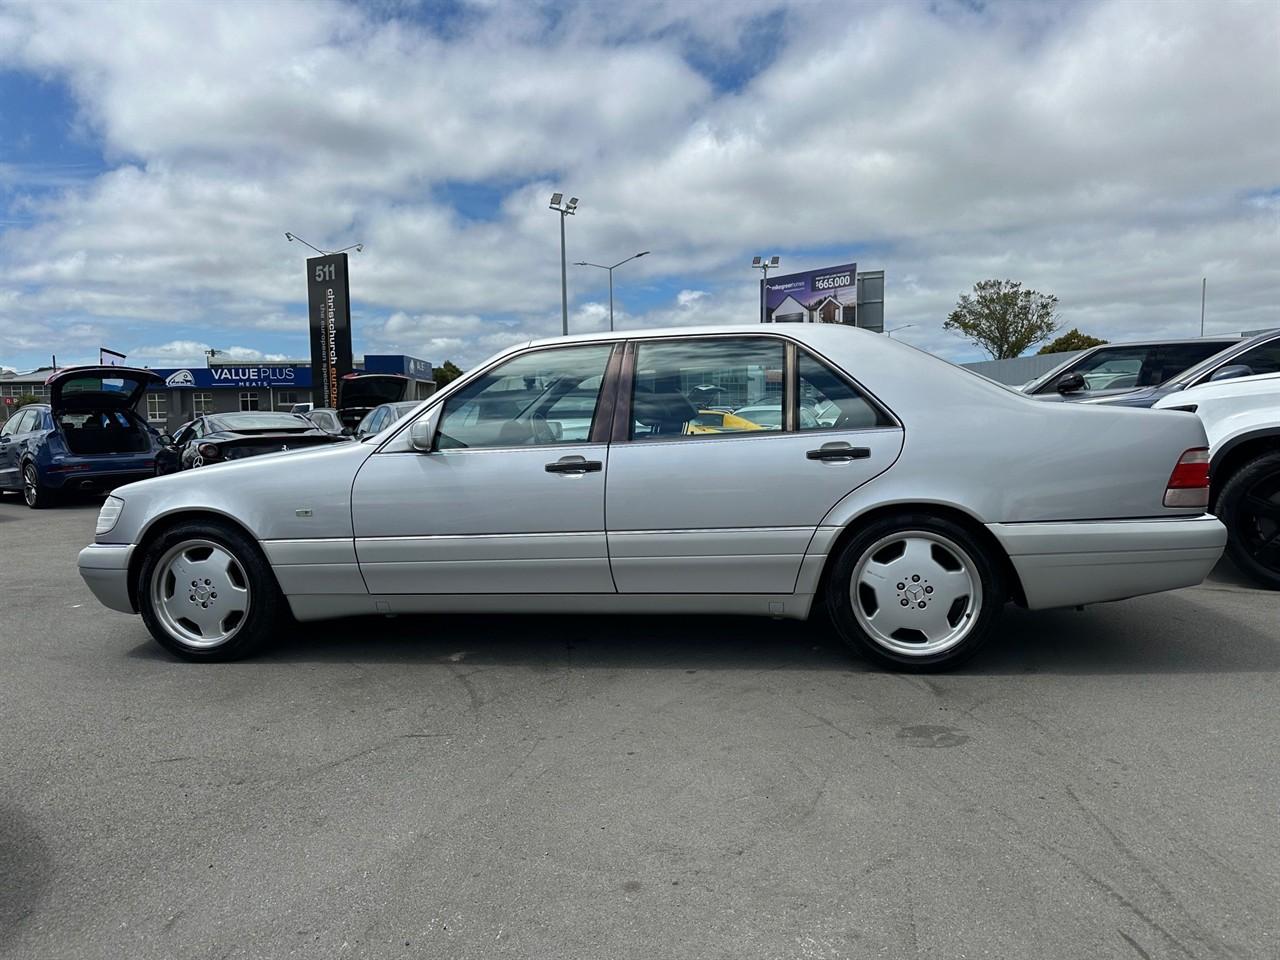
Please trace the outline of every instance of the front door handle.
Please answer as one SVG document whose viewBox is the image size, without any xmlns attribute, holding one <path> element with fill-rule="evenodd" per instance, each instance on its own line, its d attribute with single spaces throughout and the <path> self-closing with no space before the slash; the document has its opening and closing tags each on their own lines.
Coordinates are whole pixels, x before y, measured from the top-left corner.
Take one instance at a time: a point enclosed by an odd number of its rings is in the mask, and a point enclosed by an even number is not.
<svg viewBox="0 0 1280 960">
<path fill-rule="evenodd" d="M 581 456 L 567 456 L 558 460 L 545 464 L 545 470 L 550 473 L 571 474 L 582 474 L 601 471 L 603 467 L 603 462 L 594 460 L 587 460 Z"/>
<path fill-rule="evenodd" d="M 806 459 L 830 462 L 841 462 L 859 459 L 870 459 L 871 451 L 866 447 L 854 447 L 844 442 L 834 442 L 823 444 L 820 448 L 806 451 Z"/>
</svg>

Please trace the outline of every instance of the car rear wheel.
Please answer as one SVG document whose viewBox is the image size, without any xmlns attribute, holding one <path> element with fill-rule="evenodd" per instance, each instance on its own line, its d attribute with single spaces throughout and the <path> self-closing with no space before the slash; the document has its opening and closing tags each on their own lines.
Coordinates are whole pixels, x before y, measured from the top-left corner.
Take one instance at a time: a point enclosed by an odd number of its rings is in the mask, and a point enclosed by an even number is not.
<svg viewBox="0 0 1280 960">
<path fill-rule="evenodd" d="M 27 506 L 33 509 L 42 509 L 52 505 L 54 498 L 53 492 L 43 485 L 40 480 L 38 470 L 33 463 L 27 462 L 22 469 L 23 485 L 22 492 L 24 500 Z"/>
<path fill-rule="evenodd" d="M 974 654 L 987 637 L 1005 599 L 999 570 L 981 543 L 962 526 L 939 518 L 918 514 L 903 514 L 879 519 L 851 539 L 837 556 L 826 593 L 828 607 L 837 629 L 848 644 L 872 660 L 898 670 L 929 671 L 952 668 Z"/>
<path fill-rule="evenodd" d="M 184 659 L 196 661 L 224 661 L 238 659 L 253 653 L 277 631 L 286 603 L 269 566 L 253 542 L 233 526 L 213 522 L 187 522 L 167 530 L 149 546 L 140 571 L 137 593 L 139 608 L 148 630 L 165 649 Z"/>
<path fill-rule="evenodd" d="M 1248 461 L 1230 476 L 1219 494 L 1215 511 L 1228 530 L 1227 553 L 1240 570 L 1262 585 L 1272 589 L 1280 589 L 1280 453 L 1270 453 Z"/>
</svg>

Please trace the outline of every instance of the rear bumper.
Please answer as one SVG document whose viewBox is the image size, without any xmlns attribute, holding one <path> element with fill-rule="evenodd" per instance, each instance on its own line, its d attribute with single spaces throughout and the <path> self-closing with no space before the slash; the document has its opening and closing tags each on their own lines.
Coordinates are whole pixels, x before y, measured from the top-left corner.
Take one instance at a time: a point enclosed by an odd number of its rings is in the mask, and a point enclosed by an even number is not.
<svg viewBox="0 0 1280 960">
<path fill-rule="evenodd" d="M 145 468 L 133 467 L 121 469 L 96 469 L 73 471 L 57 471 L 46 467 L 41 473 L 41 481 L 47 488 L 71 491 L 80 490 L 106 490 L 155 476 L 155 470 L 153 466 Z"/>
<path fill-rule="evenodd" d="M 1227 529 L 1213 516 L 1134 520 L 999 524 L 986 525 L 1006 550 L 1020 579 L 1030 610 L 1104 602 L 1199 584 L 1220 558 L 1227 540 Z"/>
<path fill-rule="evenodd" d="M 91 544 L 81 551 L 78 558 L 78 568 L 83 579 L 98 600 L 108 608 L 126 613 L 137 613 L 128 590 L 128 569 L 134 545 L 108 544 Z"/>
</svg>

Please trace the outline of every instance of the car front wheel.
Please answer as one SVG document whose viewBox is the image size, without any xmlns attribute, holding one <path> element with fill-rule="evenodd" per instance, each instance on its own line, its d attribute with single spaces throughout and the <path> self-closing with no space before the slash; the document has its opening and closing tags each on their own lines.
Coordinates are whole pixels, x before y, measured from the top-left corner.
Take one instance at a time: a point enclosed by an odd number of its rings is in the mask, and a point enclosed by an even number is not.
<svg viewBox="0 0 1280 960">
<path fill-rule="evenodd" d="M 922 514 L 899 514 L 874 521 L 845 544 L 837 558 L 825 595 L 832 620 L 845 641 L 864 656 L 897 670 L 934 671 L 952 668 L 974 654 L 986 639 L 1006 597 L 998 568 L 982 544 L 960 524 Z"/>
<path fill-rule="evenodd" d="M 1280 453 L 1270 453 L 1250 460 L 1230 475 L 1218 496 L 1215 511 L 1228 530 L 1227 553 L 1240 570 L 1262 585 L 1271 589 L 1280 589 Z"/>
<path fill-rule="evenodd" d="M 167 650 L 184 659 L 196 661 L 224 661 L 238 659 L 253 653 L 276 632 L 286 604 L 270 568 L 254 543 L 235 527 L 214 522 L 187 522 L 167 530 L 149 546 L 140 571 L 137 594 L 141 615 L 152 636 Z"/>
</svg>

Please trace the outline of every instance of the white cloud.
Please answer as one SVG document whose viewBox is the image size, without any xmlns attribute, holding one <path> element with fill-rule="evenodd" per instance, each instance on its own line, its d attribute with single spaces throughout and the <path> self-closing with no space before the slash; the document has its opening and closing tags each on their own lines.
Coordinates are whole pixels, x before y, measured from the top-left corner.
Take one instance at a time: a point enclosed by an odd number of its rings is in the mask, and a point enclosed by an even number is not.
<svg viewBox="0 0 1280 960">
<path fill-rule="evenodd" d="M 953 356 L 972 351 L 940 326 L 957 295 L 984 277 L 1011 277 L 1060 295 L 1064 322 L 1115 339 L 1198 329 L 1198 278 L 1209 276 L 1209 329 L 1236 330 L 1272 324 L 1279 276 L 1280 16 L 1270 3 L 968 5 L 637 2 L 615 5 L 475 3 L 445 39 L 422 26 L 337 3 L 243 7 L 212 4 L 5 4 L 0 0 L 0 63 L 67 81 L 79 102 L 81 134 L 100 141 L 111 169 L 90 180 L 69 172 L 22 200 L 22 223 L 0 223 L 0 355 L 30 361 L 54 347 L 89 354 L 103 338 L 153 344 L 156 358 L 211 340 L 272 343 L 305 352 L 301 249 L 282 240 L 286 228 L 323 245 L 364 239 L 367 250 L 353 259 L 352 290 L 362 347 L 473 362 L 494 348 L 560 331 L 558 237 L 546 194 L 570 186 L 584 201 L 568 225 L 570 260 L 653 250 L 616 277 L 615 326 L 755 320 L 757 275 L 745 266 L 752 253 L 782 253 L 784 269 L 821 265 L 812 250 L 854 251 L 862 266 L 887 269 L 886 318 L 906 339 Z M 723 89 L 691 64 L 733 64 L 769 29 L 778 56 L 743 87 Z M 598 278 L 571 272 L 572 330 L 607 328 L 609 311 Z M 499 201 L 477 215 L 456 187 L 480 181 Z M 0 165 L 0 187 L 49 173 Z"/>
</svg>

